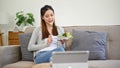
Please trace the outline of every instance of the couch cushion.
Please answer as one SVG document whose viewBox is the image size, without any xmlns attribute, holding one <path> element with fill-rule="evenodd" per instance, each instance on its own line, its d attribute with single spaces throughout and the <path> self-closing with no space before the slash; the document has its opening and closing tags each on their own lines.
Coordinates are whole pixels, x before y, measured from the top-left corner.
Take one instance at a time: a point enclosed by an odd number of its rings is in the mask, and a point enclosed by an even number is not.
<svg viewBox="0 0 120 68">
<path fill-rule="evenodd" d="M 93 61 L 88 61 L 89 67 L 90 68 L 120 68 L 120 60 L 91 60 Z"/>
<path fill-rule="evenodd" d="M 19 34 L 19 39 L 21 47 L 22 59 L 22 60 L 27 61 L 33 61 L 33 52 L 28 51 L 27 47 L 28 48 L 29 41 L 31 37 L 32 33 L 30 31 L 29 33 Z"/>
<path fill-rule="evenodd" d="M 14 63 L 3 66 L 2 68 L 32 68 L 32 67 L 34 64 L 34 62 L 30 61 L 20 61 L 15 63 Z"/>
<path fill-rule="evenodd" d="M 106 59 L 106 46 L 107 42 L 106 44 L 107 40 L 107 33 L 106 32 L 102 32 L 90 31 L 83 31 L 75 29 L 73 29 L 73 41 L 71 46 L 71 50 L 75 51 L 78 50 L 89 50 L 90 52 L 89 59 L 94 60 L 92 59 L 97 60 L 101 60 L 99 59 L 103 60 Z"/>
</svg>

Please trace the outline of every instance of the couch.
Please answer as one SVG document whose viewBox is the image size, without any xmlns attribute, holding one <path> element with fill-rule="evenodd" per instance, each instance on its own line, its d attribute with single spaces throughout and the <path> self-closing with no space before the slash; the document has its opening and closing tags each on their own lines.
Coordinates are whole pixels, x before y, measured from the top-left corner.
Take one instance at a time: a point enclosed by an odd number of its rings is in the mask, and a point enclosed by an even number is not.
<svg viewBox="0 0 120 68">
<path fill-rule="evenodd" d="M 72 29 L 78 29 L 84 31 L 98 31 L 107 32 L 108 34 L 107 46 L 105 47 L 107 47 L 106 50 L 107 59 L 103 60 L 90 60 L 88 61 L 89 67 L 90 68 L 120 68 L 120 51 L 119 53 L 120 49 L 120 25 L 104 25 L 106 26 L 101 25 L 99 26 L 66 26 L 64 27 L 65 31 L 73 32 L 72 31 Z M 32 68 L 33 65 L 35 65 L 33 61 L 22 61 L 21 58 L 21 46 L 1 46 L 0 49 L 0 68 Z M 70 42 L 69 40 L 66 44 L 66 50 L 71 50 L 72 39 Z M 24 31 L 27 32 L 32 32 L 34 28 L 32 27 L 28 28 Z"/>
</svg>

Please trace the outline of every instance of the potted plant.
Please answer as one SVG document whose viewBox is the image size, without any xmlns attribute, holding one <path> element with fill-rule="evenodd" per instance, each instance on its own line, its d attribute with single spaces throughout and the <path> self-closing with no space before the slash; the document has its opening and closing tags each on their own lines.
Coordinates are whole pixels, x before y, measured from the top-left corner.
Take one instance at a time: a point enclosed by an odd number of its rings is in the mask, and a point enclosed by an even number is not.
<svg viewBox="0 0 120 68">
<path fill-rule="evenodd" d="M 16 13 L 16 19 L 15 17 L 16 23 L 16 24 L 18 27 L 23 26 L 21 27 L 31 25 L 33 26 L 33 24 L 35 21 L 34 17 L 32 13 L 26 13 L 26 14 L 22 11 Z"/>
</svg>

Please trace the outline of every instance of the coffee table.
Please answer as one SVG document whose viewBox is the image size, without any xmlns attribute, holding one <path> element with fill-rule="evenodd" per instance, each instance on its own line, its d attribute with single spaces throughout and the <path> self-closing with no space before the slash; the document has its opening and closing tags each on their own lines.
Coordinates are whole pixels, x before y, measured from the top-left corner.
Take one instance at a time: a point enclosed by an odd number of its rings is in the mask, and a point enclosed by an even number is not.
<svg viewBox="0 0 120 68">
<path fill-rule="evenodd" d="M 36 64 L 31 67 L 33 68 L 50 68 L 50 63 L 43 63 L 39 64 Z"/>
</svg>

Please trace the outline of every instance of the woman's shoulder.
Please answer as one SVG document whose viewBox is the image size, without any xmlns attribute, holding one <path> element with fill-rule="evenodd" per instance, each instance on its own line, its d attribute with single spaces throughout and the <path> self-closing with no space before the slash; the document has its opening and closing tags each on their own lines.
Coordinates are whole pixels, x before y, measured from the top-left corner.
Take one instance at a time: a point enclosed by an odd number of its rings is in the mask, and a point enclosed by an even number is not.
<svg viewBox="0 0 120 68">
<path fill-rule="evenodd" d="M 38 31 L 37 32 L 41 31 L 41 27 L 40 26 L 36 26 L 34 30 L 34 31 Z"/>
<path fill-rule="evenodd" d="M 64 33 L 64 28 L 61 26 L 57 26 L 57 29 L 59 33 Z"/>
<path fill-rule="evenodd" d="M 62 30 L 60 29 L 65 29 L 61 26 L 57 26 L 57 29 Z"/>
<path fill-rule="evenodd" d="M 42 26 L 36 26 L 35 29 L 37 29 L 37 30 L 42 28 L 40 27 Z"/>
</svg>

